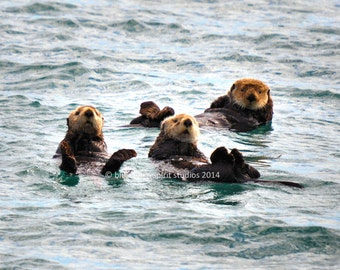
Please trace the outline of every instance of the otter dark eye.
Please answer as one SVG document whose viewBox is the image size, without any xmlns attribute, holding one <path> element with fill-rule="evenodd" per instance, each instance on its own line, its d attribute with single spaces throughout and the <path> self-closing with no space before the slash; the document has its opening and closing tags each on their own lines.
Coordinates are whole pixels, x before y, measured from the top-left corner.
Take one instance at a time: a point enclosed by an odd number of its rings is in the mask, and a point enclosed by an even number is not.
<svg viewBox="0 0 340 270">
<path fill-rule="evenodd" d="M 75 115 L 79 115 L 80 113 L 78 110 L 75 114 Z"/>
<path fill-rule="evenodd" d="M 243 93 L 244 91 L 245 93 L 245 89 L 243 88 L 239 91 Z"/>
<path fill-rule="evenodd" d="M 178 122 L 178 119 L 173 119 L 173 122 L 176 123 Z"/>
<path fill-rule="evenodd" d="M 263 92 L 260 90 L 257 92 L 260 94 Z"/>
</svg>

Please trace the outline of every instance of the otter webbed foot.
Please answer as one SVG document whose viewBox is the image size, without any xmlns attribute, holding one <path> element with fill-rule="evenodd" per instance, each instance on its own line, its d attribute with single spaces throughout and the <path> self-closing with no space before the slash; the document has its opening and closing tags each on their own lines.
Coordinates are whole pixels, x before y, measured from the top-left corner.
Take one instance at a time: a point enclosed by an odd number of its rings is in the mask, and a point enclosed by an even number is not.
<svg viewBox="0 0 340 270">
<path fill-rule="evenodd" d="M 112 154 L 112 155 L 109 160 L 108 160 L 104 166 L 101 171 L 101 174 L 105 175 L 108 172 L 113 173 L 118 171 L 123 163 L 128 160 L 132 158 L 137 156 L 137 154 L 135 150 L 131 149 L 121 149 Z"/>
<path fill-rule="evenodd" d="M 228 153 L 228 150 L 224 147 L 219 147 L 217 148 L 216 148 L 212 154 L 211 153 L 210 159 L 213 165 L 214 164 L 218 162 L 221 162 L 230 164 L 234 164 L 235 160 L 233 155 Z"/>
<path fill-rule="evenodd" d="M 238 149 L 234 148 L 231 151 L 231 156 L 232 154 L 234 158 L 236 163 L 238 164 L 242 164 L 244 163 L 244 159 L 242 154 L 241 151 L 240 153 Z"/>
<path fill-rule="evenodd" d="M 245 163 L 242 153 L 240 153 L 238 149 L 235 148 L 231 150 L 231 154 L 234 156 L 235 160 L 235 165 L 240 169 L 242 174 L 245 176 L 247 176 L 253 179 L 259 178 L 260 176 L 260 172 L 249 164 Z"/>
</svg>

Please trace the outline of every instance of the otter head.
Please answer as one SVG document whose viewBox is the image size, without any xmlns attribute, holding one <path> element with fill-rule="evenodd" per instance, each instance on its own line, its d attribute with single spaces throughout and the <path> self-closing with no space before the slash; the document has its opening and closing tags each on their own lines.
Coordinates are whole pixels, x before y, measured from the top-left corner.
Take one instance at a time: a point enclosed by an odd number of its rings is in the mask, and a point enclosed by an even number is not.
<svg viewBox="0 0 340 270">
<path fill-rule="evenodd" d="M 270 98 L 270 90 L 268 86 L 261 81 L 254 79 L 247 78 L 241 79 L 236 81 L 232 86 L 229 92 L 229 96 L 231 97 L 233 103 L 238 105 L 244 109 L 256 110 L 261 109 L 266 106 L 267 103 Z"/>
<path fill-rule="evenodd" d="M 164 120 L 161 125 L 161 131 L 165 137 L 177 140 L 183 142 L 191 143 L 196 145 L 198 140 L 199 132 L 199 127 L 198 123 L 195 118 L 189 115 L 185 114 L 179 114 L 174 116 L 169 117 Z"/>
<path fill-rule="evenodd" d="M 79 106 L 73 111 L 72 111 L 67 119 L 67 124 L 70 131 L 80 134 L 86 134 L 92 136 L 102 136 L 103 121 L 104 119 L 102 115 L 95 107 L 89 106 Z"/>
</svg>

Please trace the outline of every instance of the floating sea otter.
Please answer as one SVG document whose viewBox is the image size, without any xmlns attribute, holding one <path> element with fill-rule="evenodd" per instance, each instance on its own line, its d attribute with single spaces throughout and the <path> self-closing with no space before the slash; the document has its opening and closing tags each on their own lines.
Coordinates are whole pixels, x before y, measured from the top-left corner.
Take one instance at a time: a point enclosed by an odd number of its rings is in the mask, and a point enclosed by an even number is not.
<svg viewBox="0 0 340 270">
<path fill-rule="evenodd" d="M 246 78 L 238 80 L 233 84 L 229 92 L 225 95 L 218 98 L 211 104 L 210 108 L 206 109 L 204 113 L 195 116 L 195 117 L 202 127 L 203 126 L 226 127 L 236 131 L 249 131 L 272 120 L 273 112 L 273 102 L 270 94 L 270 90 L 268 86 L 259 80 Z"/>
<path fill-rule="evenodd" d="M 149 153 L 149 157 L 157 161 L 162 175 L 180 178 L 187 181 L 208 181 L 232 183 L 241 183 L 250 182 L 261 183 L 280 184 L 288 186 L 302 188 L 301 184 L 285 181 L 275 181 L 259 180 L 260 174 L 255 168 L 245 162 L 241 153 L 236 149 L 232 149 L 230 153 L 225 147 L 220 147 L 215 150 L 210 157 L 211 163 L 197 147 L 199 128 L 198 124 L 194 117 L 186 114 L 181 114 L 169 117 L 164 120 L 161 125 L 161 130 L 155 142 L 150 149 Z"/>
<path fill-rule="evenodd" d="M 107 152 L 107 146 L 104 140 L 102 131 L 104 118 L 100 112 L 95 107 L 89 106 L 80 106 L 71 112 L 67 120 L 68 129 L 65 138 L 61 141 L 54 157 L 62 157 L 62 162 L 59 168 L 68 173 L 74 174 L 78 172 L 86 174 L 96 174 L 100 173 L 104 175 L 107 173 L 114 173 L 119 170 L 124 161 L 136 156 L 137 154 L 133 149 L 121 149 L 114 153 L 110 156 Z"/>
<path fill-rule="evenodd" d="M 235 81 L 229 92 L 225 95 L 218 98 L 211 104 L 210 108 L 206 109 L 204 113 L 195 116 L 196 119 L 201 126 L 222 127 L 237 131 L 249 131 L 272 120 L 273 112 L 273 102 L 270 94 L 270 90 L 268 86 L 259 80 L 246 78 Z M 153 127 L 159 125 L 164 118 L 158 117 L 159 109 L 157 105 L 151 101 L 141 103 L 141 108 L 140 112 L 142 115 L 132 120 L 130 124 L 138 124 L 147 127 Z M 174 114 L 174 110 L 169 107 L 165 107 L 162 111 L 171 112 Z M 165 113 L 160 115 L 169 116 Z"/>
</svg>

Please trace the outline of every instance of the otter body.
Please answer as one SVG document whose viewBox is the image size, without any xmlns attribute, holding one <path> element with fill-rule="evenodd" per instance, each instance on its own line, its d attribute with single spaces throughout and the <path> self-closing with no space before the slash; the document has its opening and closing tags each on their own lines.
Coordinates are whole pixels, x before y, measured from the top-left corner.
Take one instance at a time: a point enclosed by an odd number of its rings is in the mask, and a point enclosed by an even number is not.
<svg viewBox="0 0 340 270">
<path fill-rule="evenodd" d="M 59 168 L 65 172 L 74 174 L 78 172 L 86 174 L 96 174 L 99 172 L 104 175 L 108 172 L 113 173 L 119 170 L 124 161 L 136 156 L 136 152 L 131 149 L 121 149 L 110 156 L 107 152 L 107 148 L 102 131 L 104 118 L 100 112 L 95 107 L 89 106 L 80 106 L 70 113 L 67 122 L 68 129 L 64 139 L 60 142 L 54 158 L 61 157 L 62 161 Z"/>
</svg>

